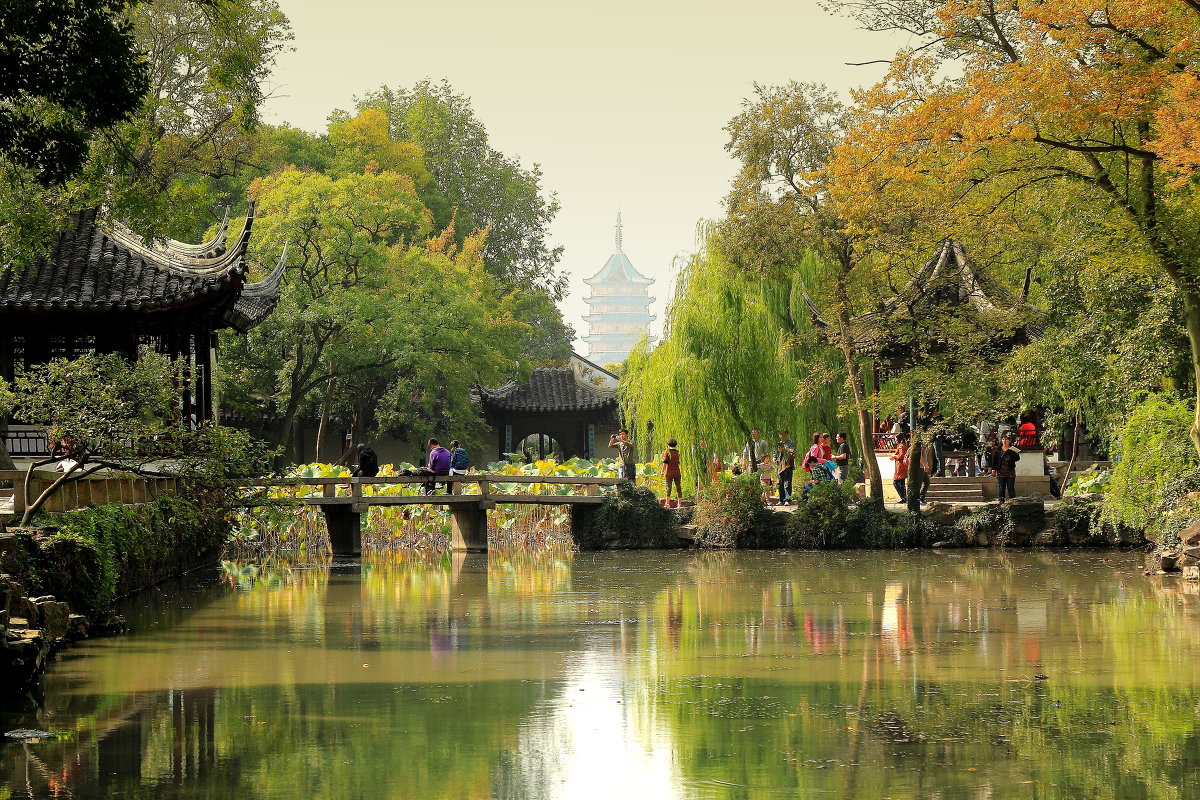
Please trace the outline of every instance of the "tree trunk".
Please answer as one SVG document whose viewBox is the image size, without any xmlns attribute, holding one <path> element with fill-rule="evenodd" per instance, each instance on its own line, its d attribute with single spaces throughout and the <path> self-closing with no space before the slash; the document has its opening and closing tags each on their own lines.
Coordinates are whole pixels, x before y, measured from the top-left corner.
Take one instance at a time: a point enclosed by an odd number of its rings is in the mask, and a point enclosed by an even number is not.
<svg viewBox="0 0 1200 800">
<path fill-rule="evenodd" d="M 923 486 L 923 454 L 924 440 L 923 431 L 919 431 L 914 424 L 911 429 L 908 472 L 906 483 L 906 505 L 909 512 L 919 514 L 921 509 L 920 502 L 921 490 Z"/>
<path fill-rule="evenodd" d="M 859 427 L 859 445 L 863 458 L 866 478 L 870 489 L 870 496 L 882 502 L 883 494 L 882 479 L 875 456 L 874 443 L 866 402 L 865 386 L 850 336 L 849 302 L 847 284 L 848 277 L 852 264 L 843 259 L 835 287 L 840 343 L 850 380 Z"/>
<path fill-rule="evenodd" d="M 843 347 L 843 353 L 845 357 L 853 394 L 856 414 L 859 425 L 859 445 L 863 457 L 865 474 L 870 491 L 869 496 L 883 500 L 883 487 L 882 478 L 875 455 L 873 434 L 870 417 L 865 400 L 865 388 L 859 364 L 848 347 Z"/>
<path fill-rule="evenodd" d="M 1194 400 L 1195 414 L 1190 432 L 1190 438 L 1198 454 L 1200 454 L 1200 289 L 1194 289 L 1178 284 L 1184 298 L 1185 325 L 1190 346 L 1195 396 Z"/>
<path fill-rule="evenodd" d="M 333 367 L 330 365 L 326 387 L 325 395 L 323 399 L 320 416 L 318 424 L 314 454 L 314 462 L 320 463 L 321 446 L 329 418 L 335 381 Z"/>
</svg>

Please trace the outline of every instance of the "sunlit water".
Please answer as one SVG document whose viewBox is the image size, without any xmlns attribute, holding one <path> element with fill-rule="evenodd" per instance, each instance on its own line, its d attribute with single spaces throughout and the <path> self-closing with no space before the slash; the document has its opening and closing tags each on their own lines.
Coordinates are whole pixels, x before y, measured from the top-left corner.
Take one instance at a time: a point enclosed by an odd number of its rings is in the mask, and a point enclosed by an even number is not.
<svg viewBox="0 0 1200 800">
<path fill-rule="evenodd" d="M 87 642 L 67 652 L 44 679 L 45 707 L 4 714 L 4 727 L 41 727 L 59 734 L 57 742 L 5 745 L 0 753 L 0 797 L 157 798 L 761 798 L 1200 798 L 1200 596 L 1177 583 L 1141 577 L 1136 554 L 922 553 L 626 553 L 533 559 L 470 556 L 429 563 L 410 558 L 297 570 L 229 571 L 192 585 L 143 595 L 126 612 L 133 630 L 121 637 Z"/>
</svg>

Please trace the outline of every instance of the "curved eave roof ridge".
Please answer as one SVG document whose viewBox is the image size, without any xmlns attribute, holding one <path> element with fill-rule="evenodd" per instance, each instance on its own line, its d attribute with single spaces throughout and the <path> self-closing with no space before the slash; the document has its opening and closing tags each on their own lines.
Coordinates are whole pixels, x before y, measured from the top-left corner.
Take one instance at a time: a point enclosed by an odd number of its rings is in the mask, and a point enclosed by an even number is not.
<svg viewBox="0 0 1200 800">
<path fill-rule="evenodd" d="M 219 278 L 232 274 L 243 274 L 247 271 L 246 256 L 253 223 L 255 204 L 251 200 L 247 214 L 246 223 L 233 246 L 223 250 L 220 255 L 209 257 L 188 257 L 169 249 L 147 245 L 141 237 L 119 223 L 111 221 L 97 222 L 97 227 L 106 237 L 160 270 L 183 277 L 207 279 Z"/>
<path fill-rule="evenodd" d="M 635 268 L 626 254 L 622 251 L 617 251 L 611 255 L 604 265 L 596 274 L 589 278 L 585 278 L 584 282 L 589 285 L 593 285 L 605 283 L 632 283 L 644 285 L 651 285 L 655 281 L 644 276 Z M 613 278 L 618 269 L 622 269 L 626 275 L 621 278 Z"/>
<path fill-rule="evenodd" d="M 245 333 L 263 322 L 274 310 L 279 300 L 283 276 L 286 270 L 287 244 L 285 244 L 281 257 L 270 273 L 258 282 L 244 284 L 239 295 L 224 316 L 225 321 L 240 332 Z"/>
</svg>

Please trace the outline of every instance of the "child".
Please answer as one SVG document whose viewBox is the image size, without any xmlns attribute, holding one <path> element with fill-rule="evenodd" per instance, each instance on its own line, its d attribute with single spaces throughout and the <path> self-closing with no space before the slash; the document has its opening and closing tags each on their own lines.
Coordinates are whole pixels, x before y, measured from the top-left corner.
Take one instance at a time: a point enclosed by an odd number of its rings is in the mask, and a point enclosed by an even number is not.
<svg viewBox="0 0 1200 800">
<path fill-rule="evenodd" d="M 663 473 L 666 485 L 666 495 L 668 506 L 677 507 L 682 500 L 680 454 L 677 448 L 677 440 L 672 438 L 667 441 L 668 448 L 664 451 L 662 461 L 664 468 Z M 672 485 L 675 489 L 677 498 L 672 504 L 671 497 Z"/>
</svg>

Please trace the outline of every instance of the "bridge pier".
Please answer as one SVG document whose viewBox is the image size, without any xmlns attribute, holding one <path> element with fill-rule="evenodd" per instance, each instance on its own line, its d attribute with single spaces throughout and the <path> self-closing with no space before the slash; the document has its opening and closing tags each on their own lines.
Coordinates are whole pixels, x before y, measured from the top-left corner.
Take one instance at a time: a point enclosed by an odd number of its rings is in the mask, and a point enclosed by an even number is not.
<svg viewBox="0 0 1200 800">
<path fill-rule="evenodd" d="M 451 551 L 486 552 L 488 548 L 487 533 L 487 509 L 495 506 L 494 502 L 485 500 L 475 504 L 456 506 L 451 507 L 451 518 L 452 528 Z"/>
<path fill-rule="evenodd" d="M 346 505 L 326 505 L 322 507 L 326 520 L 333 555 L 344 555 L 357 556 L 361 554 L 362 515 L 367 509 L 348 504 Z"/>
</svg>

